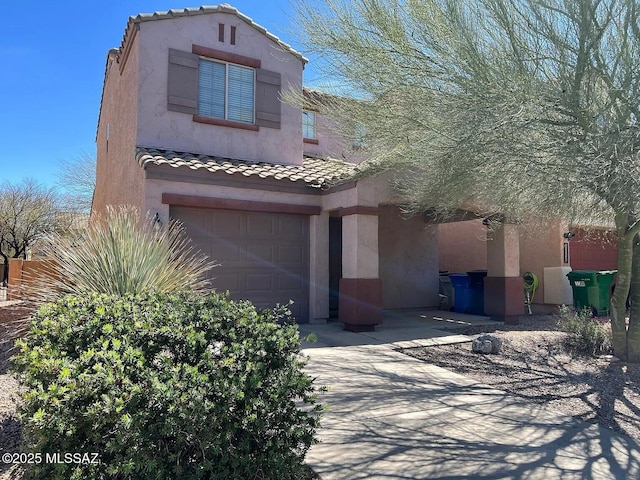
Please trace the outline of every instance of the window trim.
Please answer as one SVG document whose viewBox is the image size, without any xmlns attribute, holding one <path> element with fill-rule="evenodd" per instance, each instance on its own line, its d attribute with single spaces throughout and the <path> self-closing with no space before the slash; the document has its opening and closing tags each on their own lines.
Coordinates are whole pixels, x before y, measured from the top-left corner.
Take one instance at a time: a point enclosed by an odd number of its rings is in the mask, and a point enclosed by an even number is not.
<svg viewBox="0 0 640 480">
<path fill-rule="evenodd" d="M 215 117 L 210 117 L 197 114 L 193 114 L 193 121 L 197 123 L 207 124 L 212 125 L 229 127 L 248 130 L 253 131 L 259 131 L 260 127 L 258 125 L 239 122 L 223 119 Z"/>
<path fill-rule="evenodd" d="M 193 44 L 192 47 L 192 53 L 205 58 L 222 61 L 256 69 L 261 69 L 261 60 L 241 55 L 220 50 Z"/>
</svg>

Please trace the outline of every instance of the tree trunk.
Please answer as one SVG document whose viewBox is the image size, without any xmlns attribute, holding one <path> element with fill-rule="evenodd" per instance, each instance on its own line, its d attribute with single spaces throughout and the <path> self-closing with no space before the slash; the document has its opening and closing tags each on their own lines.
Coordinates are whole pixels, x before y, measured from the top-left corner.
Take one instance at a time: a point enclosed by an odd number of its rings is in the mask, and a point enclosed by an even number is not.
<svg viewBox="0 0 640 480">
<path fill-rule="evenodd" d="M 640 245 L 638 245 L 639 236 L 635 236 L 633 244 L 633 258 L 632 265 L 631 290 L 631 306 L 629 324 L 627 332 L 627 345 L 628 361 L 636 363 L 640 363 Z"/>
<path fill-rule="evenodd" d="M 2 256 L 4 264 L 4 269 L 2 278 L 0 280 L 0 284 L 2 284 L 3 285 L 7 283 L 9 272 L 9 257 L 3 253 L 0 253 L 0 256 Z"/>
<path fill-rule="evenodd" d="M 612 339 L 614 354 L 625 361 L 628 356 L 626 317 L 626 302 L 631 283 L 632 263 L 634 251 L 633 250 L 635 233 L 626 232 L 626 221 L 624 228 L 618 228 L 618 272 L 616 278 L 616 283 L 614 293 L 611 300 L 611 317 Z"/>
</svg>

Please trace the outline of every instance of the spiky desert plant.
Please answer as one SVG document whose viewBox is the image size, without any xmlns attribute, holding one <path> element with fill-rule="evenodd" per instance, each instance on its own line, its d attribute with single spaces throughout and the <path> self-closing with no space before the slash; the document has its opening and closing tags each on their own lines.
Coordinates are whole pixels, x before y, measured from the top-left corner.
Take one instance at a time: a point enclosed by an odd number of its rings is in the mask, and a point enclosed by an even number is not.
<svg viewBox="0 0 640 480">
<path fill-rule="evenodd" d="M 50 300 L 65 294 L 107 293 L 121 296 L 152 292 L 198 291 L 205 289 L 208 283 L 205 273 L 215 265 L 196 249 L 179 222 L 172 222 L 164 227 L 148 216 L 143 218 L 137 209 L 130 207 L 110 207 L 104 216 L 94 218 L 81 241 L 60 236 L 52 238 L 48 262 L 51 273 L 43 278 L 33 280 L 27 294 L 45 300 Z"/>
</svg>

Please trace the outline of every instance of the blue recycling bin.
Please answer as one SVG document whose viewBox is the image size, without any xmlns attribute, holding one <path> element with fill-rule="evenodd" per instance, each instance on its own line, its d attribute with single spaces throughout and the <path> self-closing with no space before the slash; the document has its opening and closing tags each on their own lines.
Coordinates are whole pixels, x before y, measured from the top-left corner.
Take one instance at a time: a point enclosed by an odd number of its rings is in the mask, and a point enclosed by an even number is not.
<svg viewBox="0 0 640 480">
<path fill-rule="evenodd" d="M 487 270 L 475 270 L 467 272 L 469 277 L 470 299 L 470 313 L 476 315 L 484 315 L 484 279 L 487 275 Z"/>
<path fill-rule="evenodd" d="M 459 274 L 450 274 L 451 283 L 454 289 L 454 311 L 462 313 L 469 313 L 471 309 L 471 302 L 472 300 L 469 275 L 465 273 Z"/>
</svg>

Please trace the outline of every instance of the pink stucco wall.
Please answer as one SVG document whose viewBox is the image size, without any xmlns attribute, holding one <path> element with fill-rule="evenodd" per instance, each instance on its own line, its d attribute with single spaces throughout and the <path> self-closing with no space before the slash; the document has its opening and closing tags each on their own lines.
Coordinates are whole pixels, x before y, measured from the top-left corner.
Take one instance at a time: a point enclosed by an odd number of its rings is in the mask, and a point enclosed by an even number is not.
<svg viewBox="0 0 640 480">
<path fill-rule="evenodd" d="M 288 87 L 301 90 L 303 63 L 289 52 L 283 51 L 279 46 L 233 14 L 215 13 L 140 23 L 140 83 L 137 103 L 141 120 L 137 126 L 137 140 L 139 145 L 224 156 L 239 159 L 291 164 L 300 164 L 302 160 L 302 139 L 301 110 L 283 102 L 281 113 L 282 124 L 280 129 L 261 127 L 258 132 L 227 127 L 215 126 L 193 122 L 192 115 L 167 110 L 168 48 L 190 52 L 194 44 L 261 60 L 261 68 L 281 73 L 282 90 Z M 227 30 L 232 26 L 236 27 L 236 45 L 218 41 L 218 23 L 224 23 Z"/>
<path fill-rule="evenodd" d="M 390 206 L 380 208 L 379 225 L 379 269 L 383 287 L 383 307 L 387 309 L 397 309 L 431 307 L 438 306 L 438 227 L 430 225 L 426 225 L 420 216 L 405 219 L 400 216 L 399 209 Z"/>
<path fill-rule="evenodd" d="M 134 205 L 144 210 L 144 173 L 135 160 L 136 135 L 138 120 L 136 109 L 138 101 L 138 45 L 135 41 L 121 73 L 114 54 L 110 52 L 107 66 L 97 133 L 97 158 L 96 185 L 92 212 L 97 213 L 104 213 L 107 205 Z"/>
<path fill-rule="evenodd" d="M 346 139 L 336 132 L 334 125 L 322 114 L 316 112 L 316 135 L 318 142 L 317 144 L 308 143 L 304 143 L 303 148 L 305 154 L 315 156 L 326 156 L 354 163 L 359 163 L 363 161 L 364 157 L 360 155 L 358 150 L 353 148 L 353 139 Z"/>
<path fill-rule="evenodd" d="M 473 270 L 482 270 L 487 268 L 486 228 L 482 224 L 482 220 L 471 220 L 459 222 L 444 223 L 438 225 L 439 270 L 455 273 L 461 273 Z"/>
</svg>

